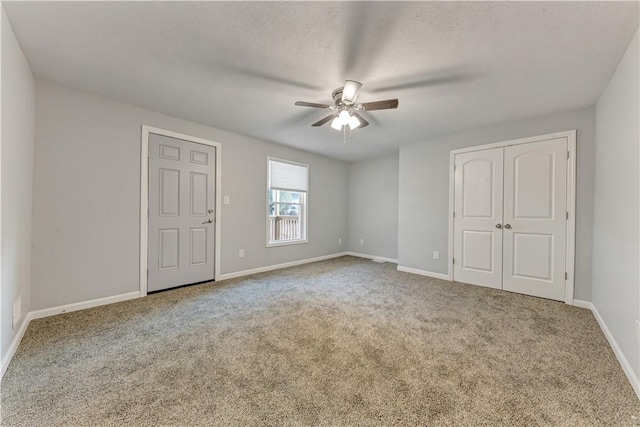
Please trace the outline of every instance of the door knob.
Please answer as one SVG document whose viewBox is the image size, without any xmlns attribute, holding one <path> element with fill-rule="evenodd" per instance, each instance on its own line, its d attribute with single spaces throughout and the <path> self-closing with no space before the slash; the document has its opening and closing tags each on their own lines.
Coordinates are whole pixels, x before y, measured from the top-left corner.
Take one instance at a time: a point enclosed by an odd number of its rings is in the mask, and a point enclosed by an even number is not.
<svg viewBox="0 0 640 427">
<path fill-rule="evenodd" d="M 204 222 L 201 224 L 206 224 L 214 222 L 213 221 L 213 220 L 211 217 L 209 218 Z"/>
<path fill-rule="evenodd" d="M 208 213 L 211 214 L 214 212 L 214 209 L 210 208 L 209 210 L 208 208 Z"/>
<path fill-rule="evenodd" d="M 499 223 L 498 222 L 495 226 L 496 228 L 501 229 L 502 227 L 503 226 Z"/>
<path fill-rule="evenodd" d="M 506 224 L 505 223 L 504 228 L 509 229 L 511 229 L 512 228 L 510 224 Z"/>
</svg>

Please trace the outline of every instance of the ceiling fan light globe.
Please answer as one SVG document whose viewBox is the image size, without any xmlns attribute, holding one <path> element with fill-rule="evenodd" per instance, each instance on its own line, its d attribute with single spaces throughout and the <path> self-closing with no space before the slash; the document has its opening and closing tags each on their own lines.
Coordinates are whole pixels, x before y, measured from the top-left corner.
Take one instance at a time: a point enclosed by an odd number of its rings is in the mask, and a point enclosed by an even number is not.
<svg viewBox="0 0 640 427">
<path fill-rule="evenodd" d="M 349 104 L 353 104 L 359 93 L 362 86 L 362 84 L 358 82 L 350 80 L 346 80 L 343 89 L 342 97 L 342 101 Z"/>
<path fill-rule="evenodd" d="M 349 124 L 350 129 L 353 130 L 361 126 L 361 121 L 355 116 L 351 116 L 350 120 L 348 126 Z"/>
<path fill-rule="evenodd" d="M 347 110 L 342 110 L 344 111 L 341 111 L 338 117 L 339 121 L 340 121 L 341 125 L 348 125 L 350 122 L 352 117 Z"/>
<path fill-rule="evenodd" d="M 338 117 L 334 118 L 331 124 L 331 127 L 336 130 L 338 131 L 342 130 L 342 126 L 343 126 Z"/>
</svg>

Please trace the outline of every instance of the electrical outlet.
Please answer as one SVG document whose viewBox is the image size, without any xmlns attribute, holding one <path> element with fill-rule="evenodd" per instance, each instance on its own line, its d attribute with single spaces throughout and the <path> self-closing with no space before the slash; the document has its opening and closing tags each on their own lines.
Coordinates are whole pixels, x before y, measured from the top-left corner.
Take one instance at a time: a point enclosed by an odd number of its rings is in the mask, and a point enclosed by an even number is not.
<svg viewBox="0 0 640 427">
<path fill-rule="evenodd" d="M 433 254 L 433 259 L 435 260 L 439 260 L 440 258 L 440 252 L 438 251 L 434 251 Z"/>
<path fill-rule="evenodd" d="M 238 256 L 240 257 L 238 258 L 243 258 L 245 254 L 244 253 L 244 249 L 240 249 L 239 252 Z"/>
<path fill-rule="evenodd" d="M 364 245 L 364 239 L 360 239 L 360 245 Z"/>
<path fill-rule="evenodd" d="M 342 244 L 342 238 L 338 238 L 338 243 L 339 245 Z"/>
<path fill-rule="evenodd" d="M 227 205 L 231 203 L 230 202 L 229 196 L 224 196 L 223 199 L 223 204 Z"/>
<path fill-rule="evenodd" d="M 21 296 L 20 296 L 13 302 L 12 321 L 12 329 L 14 329 L 18 324 L 21 318 Z"/>
</svg>

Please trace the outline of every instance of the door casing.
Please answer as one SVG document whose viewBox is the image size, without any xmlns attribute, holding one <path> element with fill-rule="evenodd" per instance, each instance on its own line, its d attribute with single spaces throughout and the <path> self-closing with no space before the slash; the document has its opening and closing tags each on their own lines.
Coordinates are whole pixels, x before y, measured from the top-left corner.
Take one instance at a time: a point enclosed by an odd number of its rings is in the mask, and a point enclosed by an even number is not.
<svg viewBox="0 0 640 427">
<path fill-rule="evenodd" d="M 149 167 L 149 134 L 156 134 L 214 147 L 216 148 L 215 198 L 215 211 L 214 215 L 215 227 L 214 280 L 219 280 L 220 272 L 221 226 L 222 219 L 221 210 L 221 168 L 222 144 L 218 142 L 144 125 L 142 125 L 141 142 L 140 208 L 140 270 L 139 274 L 140 296 L 146 296 L 148 288 L 148 262 L 147 258 L 148 254 L 148 199 L 149 183 L 148 179 Z"/>
<path fill-rule="evenodd" d="M 575 222 L 576 188 L 576 130 L 570 130 L 561 132 L 530 137 L 476 146 L 450 151 L 449 186 L 449 205 L 448 272 L 448 279 L 453 281 L 454 235 L 454 220 L 453 215 L 455 202 L 454 198 L 455 180 L 454 169 L 455 155 L 458 154 L 494 148 L 498 148 L 566 137 L 569 156 L 567 163 L 567 210 L 568 214 L 566 240 L 566 266 L 567 274 L 564 303 L 573 305 L 574 301 L 575 267 Z"/>
</svg>

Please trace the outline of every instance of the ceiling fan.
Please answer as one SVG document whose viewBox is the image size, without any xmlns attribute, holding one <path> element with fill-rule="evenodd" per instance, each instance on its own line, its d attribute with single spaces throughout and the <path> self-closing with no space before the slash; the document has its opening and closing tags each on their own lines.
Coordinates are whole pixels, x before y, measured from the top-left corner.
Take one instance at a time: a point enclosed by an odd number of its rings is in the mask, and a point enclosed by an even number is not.
<svg viewBox="0 0 640 427">
<path fill-rule="evenodd" d="M 362 111 L 371 111 L 397 108 L 399 103 L 398 99 L 393 99 L 363 103 L 355 103 L 363 84 L 355 81 L 346 80 L 343 87 L 335 89 L 332 93 L 334 105 L 330 105 L 298 101 L 294 105 L 301 106 L 332 110 L 331 114 L 311 125 L 315 127 L 321 126 L 330 121 L 332 128 L 339 131 L 345 129 L 347 125 L 351 130 L 364 127 L 370 124 L 357 112 Z"/>
</svg>

